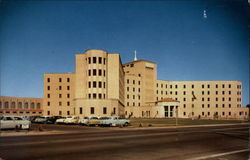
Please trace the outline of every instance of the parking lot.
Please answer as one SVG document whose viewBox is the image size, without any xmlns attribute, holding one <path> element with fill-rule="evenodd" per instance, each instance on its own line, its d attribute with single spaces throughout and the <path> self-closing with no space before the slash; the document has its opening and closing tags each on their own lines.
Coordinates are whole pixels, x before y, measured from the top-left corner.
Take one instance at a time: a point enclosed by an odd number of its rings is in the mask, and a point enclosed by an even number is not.
<svg viewBox="0 0 250 160">
<path fill-rule="evenodd" d="M 32 126 L 34 132 L 40 125 L 44 129 L 41 133 L 49 133 L 47 134 L 37 134 L 25 136 L 21 135 L 11 136 L 0 136 L 0 157 L 3 159 L 109 159 L 164 159 L 224 159 L 244 160 L 248 159 L 249 153 L 249 149 L 248 145 L 249 139 L 249 124 L 244 124 L 220 126 L 189 127 L 171 128 L 133 128 L 127 127 L 123 128 L 115 127 L 88 127 L 76 125 L 34 124 Z M 56 132 L 58 133 L 50 134 L 49 132 Z"/>
</svg>

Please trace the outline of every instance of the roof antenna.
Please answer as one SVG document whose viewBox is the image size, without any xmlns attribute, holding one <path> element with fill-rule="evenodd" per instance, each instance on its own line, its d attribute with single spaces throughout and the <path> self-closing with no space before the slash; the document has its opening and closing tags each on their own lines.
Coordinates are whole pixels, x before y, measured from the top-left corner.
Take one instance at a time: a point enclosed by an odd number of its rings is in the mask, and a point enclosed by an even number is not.
<svg viewBox="0 0 250 160">
<path fill-rule="evenodd" d="M 136 49 L 134 52 L 135 56 L 134 57 L 134 61 L 137 61 L 136 53 Z"/>
</svg>

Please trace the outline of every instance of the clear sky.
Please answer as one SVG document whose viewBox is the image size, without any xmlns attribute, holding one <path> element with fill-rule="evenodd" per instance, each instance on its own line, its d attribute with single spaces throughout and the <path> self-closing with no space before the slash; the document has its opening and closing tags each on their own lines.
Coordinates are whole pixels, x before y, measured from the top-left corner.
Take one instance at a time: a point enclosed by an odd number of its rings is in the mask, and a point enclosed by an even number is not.
<svg viewBox="0 0 250 160">
<path fill-rule="evenodd" d="M 247 0 L 202 0 L 178 1 L 174 0 L 144 1 L 92 1 L 53 1 L 0 1 L 0 86 L 1 96 L 38 97 L 43 97 L 43 73 L 66 73 L 75 71 L 75 54 L 83 53 L 86 49 L 102 49 L 112 53 L 115 52 L 120 53 L 123 64 L 133 60 L 133 51 L 137 50 L 137 58 L 153 61 L 158 64 L 158 79 L 164 80 L 175 81 L 230 80 L 235 80 L 243 82 L 243 105 L 249 104 L 249 43 L 247 7 Z M 206 10 L 206 18 L 203 14 Z"/>
</svg>

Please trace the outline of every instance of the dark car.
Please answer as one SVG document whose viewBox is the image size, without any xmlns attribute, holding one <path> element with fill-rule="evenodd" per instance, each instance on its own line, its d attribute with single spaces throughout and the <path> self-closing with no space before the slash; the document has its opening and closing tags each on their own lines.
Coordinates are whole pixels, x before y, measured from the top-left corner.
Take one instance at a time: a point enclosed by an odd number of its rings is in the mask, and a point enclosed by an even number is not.
<svg viewBox="0 0 250 160">
<path fill-rule="evenodd" d="M 51 116 L 53 117 L 48 117 L 47 121 L 46 122 L 46 123 L 51 124 L 55 124 L 56 120 L 62 118 L 61 116 Z"/>
</svg>

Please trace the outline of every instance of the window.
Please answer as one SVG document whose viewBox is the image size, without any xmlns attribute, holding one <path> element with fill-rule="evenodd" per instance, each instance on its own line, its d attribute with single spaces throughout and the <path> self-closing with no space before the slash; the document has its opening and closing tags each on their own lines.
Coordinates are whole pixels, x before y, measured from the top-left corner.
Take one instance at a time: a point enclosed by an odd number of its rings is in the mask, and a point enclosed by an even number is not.
<svg viewBox="0 0 250 160">
<path fill-rule="evenodd" d="M 210 108 L 210 104 L 208 104 L 207 107 Z"/>
<path fill-rule="evenodd" d="M 202 85 L 202 88 L 204 88 L 204 85 Z"/>
<path fill-rule="evenodd" d="M 50 94 L 47 94 L 47 98 L 50 98 Z"/>
<path fill-rule="evenodd" d="M 161 84 L 161 88 L 163 88 L 163 84 Z"/>
<path fill-rule="evenodd" d="M 91 107 L 90 109 L 90 113 L 93 114 L 94 114 L 95 111 L 94 108 L 95 107 Z"/>
<path fill-rule="evenodd" d="M 140 92 L 140 88 L 138 88 L 138 92 Z"/>
<path fill-rule="evenodd" d="M 88 75 L 91 76 L 91 70 L 88 70 Z"/>
<path fill-rule="evenodd" d="M 37 109 L 40 109 L 41 106 L 40 103 L 37 103 Z"/>
<path fill-rule="evenodd" d="M 102 88 L 102 82 L 100 80 L 99 82 L 98 85 L 99 83 L 99 88 Z"/>
<path fill-rule="evenodd" d="M 88 97 L 91 98 L 91 94 L 88 94 Z"/>
<path fill-rule="evenodd" d="M 184 117 L 186 114 L 186 112 L 183 112 Z"/>
<path fill-rule="evenodd" d="M 27 102 L 24 104 L 24 108 L 27 109 L 28 109 L 29 105 Z"/>
<path fill-rule="evenodd" d="M 228 88 L 231 88 L 231 84 L 230 85 L 229 83 Z"/>
<path fill-rule="evenodd" d="M 216 108 L 218 108 L 218 104 L 216 104 Z"/>
<path fill-rule="evenodd" d="M 224 86 L 226 85 L 222 84 L 222 88 L 226 87 Z"/>
<path fill-rule="evenodd" d="M 103 74 L 104 78 L 105 77 L 105 73 L 106 73 L 104 69 Z"/>
<path fill-rule="evenodd" d="M 50 115 L 50 111 L 47 111 L 47 114 Z"/>
<path fill-rule="evenodd" d="M 70 86 L 67 86 L 67 90 L 70 90 Z"/>
<path fill-rule="evenodd" d="M 91 82 L 88 82 L 88 87 L 91 88 Z"/>
<path fill-rule="evenodd" d="M 225 104 L 222 104 L 223 109 L 225 106 Z"/>
<path fill-rule="evenodd" d="M 183 95 L 186 95 L 186 91 L 183 91 Z"/>
<path fill-rule="evenodd" d="M 133 92 L 135 92 L 135 88 L 133 86 Z"/>
<path fill-rule="evenodd" d="M 35 105 L 33 101 L 31 104 L 31 109 L 35 109 Z"/>
<path fill-rule="evenodd" d="M 170 85 L 171 90 L 172 89 L 172 85 Z"/>
<path fill-rule="evenodd" d="M 230 94 L 228 95 L 231 95 L 231 91 L 227 92 Z"/>
<path fill-rule="evenodd" d="M 11 108 L 14 109 L 15 107 L 15 102 L 12 102 L 11 104 Z"/>
<path fill-rule="evenodd" d="M 186 85 L 183 85 L 183 88 L 186 88 Z"/>
<path fill-rule="evenodd" d="M 70 78 L 67 78 L 67 82 L 70 82 Z"/>
<path fill-rule="evenodd" d="M 68 100 L 67 105 L 68 106 L 70 106 L 70 102 Z"/>
<path fill-rule="evenodd" d="M 216 101 L 218 101 L 218 97 L 216 97 Z"/>
<path fill-rule="evenodd" d="M 93 69 L 93 76 L 96 76 L 96 69 Z"/>
<path fill-rule="evenodd" d="M 133 84 L 135 84 L 135 80 L 133 80 Z"/>
<path fill-rule="evenodd" d="M 62 111 L 59 111 L 59 115 L 62 115 Z"/>
<path fill-rule="evenodd" d="M 129 87 L 127 87 L 127 91 L 129 91 Z"/>
<path fill-rule="evenodd" d="M 207 98 L 207 101 L 210 101 L 210 98 Z"/>
<path fill-rule="evenodd" d="M 183 101 L 186 101 L 186 98 L 183 98 Z"/>
<path fill-rule="evenodd" d="M 100 68 L 98 71 L 98 75 L 101 76 L 102 76 L 102 70 Z"/>
<path fill-rule="evenodd" d="M 204 91 L 202 91 L 202 95 L 204 95 Z"/>
<path fill-rule="evenodd" d="M 98 60 L 99 60 L 99 64 L 102 64 L 102 57 L 99 57 Z"/>
<path fill-rule="evenodd" d="M 176 91 L 175 94 L 176 95 L 179 93 Z"/>
<path fill-rule="evenodd" d="M 96 57 L 93 57 L 93 62 L 95 65 L 96 61 Z"/>
<path fill-rule="evenodd" d="M 210 91 L 207 91 L 207 94 L 210 95 Z"/>
<path fill-rule="evenodd" d="M 186 104 L 183 104 L 183 108 L 186 108 Z"/>
<path fill-rule="evenodd" d="M 62 104 L 62 102 L 59 102 L 59 106 L 63 105 Z"/>
<path fill-rule="evenodd" d="M 231 104 L 229 104 L 229 108 L 231 108 Z"/>
<path fill-rule="evenodd" d="M 0 110 L 2 107 L 2 102 L 0 100 Z"/>
<path fill-rule="evenodd" d="M 225 101 L 225 98 L 223 96 L 222 101 Z"/>
<path fill-rule="evenodd" d="M 107 108 L 105 107 L 103 107 L 103 114 L 107 114 Z"/>
<path fill-rule="evenodd" d="M 127 79 L 127 84 L 129 84 L 129 79 Z"/>
<path fill-rule="evenodd" d="M 225 93 L 225 91 L 222 91 L 223 96 Z"/>
<path fill-rule="evenodd" d="M 204 108 L 204 104 L 202 104 L 202 108 Z"/>
<path fill-rule="evenodd" d="M 98 95 L 99 100 L 100 99 L 102 98 L 102 94 L 100 92 Z"/>
<path fill-rule="evenodd" d="M 229 101 L 231 101 L 231 97 L 229 97 Z"/>
<path fill-rule="evenodd" d="M 104 66 L 106 63 L 106 58 L 104 58 Z"/>
<path fill-rule="evenodd" d="M 138 85 L 140 85 L 140 81 L 138 81 Z"/>
<path fill-rule="evenodd" d="M 88 61 L 88 63 L 91 64 L 91 58 L 89 56 Z"/>
<path fill-rule="evenodd" d="M 94 99 L 96 99 L 96 93 L 94 93 L 93 96 Z"/>
<path fill-rule="evenodd" d="M 105 87 L 105 81 L 103 87 L 104 89 Z"/>
<path fill-rule="evenodd" d="M 50 78 L 47 78 L 47 82 L 50 82 Z"/>
<path fill-rule="evenodd" d="M 217 83 L 215 87 L 218 88 L 218 84 Z"/>
<path fill-rule="evenodd" d="M 59 86 L 59 90 L 62 90 L 62 86 Z"/>
<path fill-rule="evenodd" d="M 96 88 L 96 81 L 94 81 L 93 84 L 93 88 Z"/>
<path fill-rule="evenodd" d="M 207 88 L 210 88 L 210 85 L 207 85 Z"/>
<path fill-rule="evenodd" d="M 223 117 L 225 114 L 225 112 L 222 112 Z"/>
<path fill-rule="evenodd" d="M 194 85 L 192 85 L 192 88 L 194 88 Z"/>
<path fill-rule="evenodd" d="M 50 90 L 50 86 L 47 86 L 47 90 Z"/>
<path fill-rule="evenodd" d="M 210 114 L 210 112 L 208 112 L 208 117 Z"/>
<path fill-rule="evenodd" d="M 116 108 L 113 108 L 113 114 L 116 114 Z"/>
<path fill-rule="evenodd" d="M 67 94 L 67 98 L 70 98 L 70 94 Z"/>
<path fill-rule="evenodd" d="M 175 85 L 176 90 L 178 87 L 178 85 Z"/>
<path fill-rule="evenodd" d="M 218 91 L 216 91 L 216 95 L 218 95 Z"/>
<path fill-rule="evenodd" d="M 231 112 L 229 112 L 229 116 L 231 116 Z"/>
<path fill-rule="evenodd" d="M 59 78 L 59 82 L 62 82 L 62 78 Z"/>
</svg>

